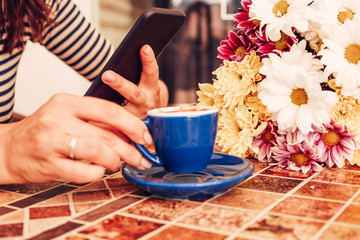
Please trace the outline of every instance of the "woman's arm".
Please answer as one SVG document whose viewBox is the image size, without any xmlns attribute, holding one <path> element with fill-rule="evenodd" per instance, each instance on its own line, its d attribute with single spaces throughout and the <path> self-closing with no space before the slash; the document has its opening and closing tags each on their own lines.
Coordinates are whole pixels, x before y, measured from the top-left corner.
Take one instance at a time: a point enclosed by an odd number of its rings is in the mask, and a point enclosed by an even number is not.
<svg viewBox="0 0 360 240">
<path fill-rule="evenodd" d="M 77 5 L 71 0 L 54 0 L 51 6 L 51 11 L 53 15 L 55 23 L 44 31 L 43 37 L 40 41 L 41 44 L 72 68 L 87 79 L 92 80 L 98 75 L 114 51 L 114 49 L 109 40 L 100 34 L 81 12 Z"/>
<path fill-rule="evenodd" d="M 53 97 L 32 115 L 18 122 L 6 124 L 0 124 L 0 184 L 5 184 L 35 182 L 45 182 L 57 179 L 79 183 L 84 183 L 97 180 L 102 177 L 106 168 L 116 172 L 124 161 L 140 169 L 145 169 L 151 167 L 150 163 L 136 150 L 131 141 L 141 144 L 151 144 L 151 137 L 145 125 L 140 119 L 114 103 L 100 99 L 88 97 L 80 97 L 67 94 L 58 94 Z M 75 144 L 71 147 L 74 140 Z"/>
</svg>

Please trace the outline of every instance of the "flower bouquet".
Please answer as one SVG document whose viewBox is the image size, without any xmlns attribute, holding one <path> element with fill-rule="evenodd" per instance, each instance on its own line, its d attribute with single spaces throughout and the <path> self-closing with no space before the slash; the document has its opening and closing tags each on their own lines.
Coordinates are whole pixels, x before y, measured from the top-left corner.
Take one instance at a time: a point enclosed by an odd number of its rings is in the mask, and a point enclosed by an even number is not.
<svg viewBox="0 0 360 240">
<path fill-rule="evenodd" d="M 242 7 L 234 17 L 234 25 L 218 48 L 218 57 L 224 61 L 213 73 L 216 77 L 211 84 L 200 84 L 197 92 L 199 105 L 213 105 L 219 108 L 219 116 L 217 142 L 223 153 L 243 157 L 253 157 L 261 161 L 291 170 L 304 172 L 320 171 L 323 166 L 340 168 L 347 164 L 360 166 L 360 11 L 360 0 L 242 0 Z"/>
</svg>

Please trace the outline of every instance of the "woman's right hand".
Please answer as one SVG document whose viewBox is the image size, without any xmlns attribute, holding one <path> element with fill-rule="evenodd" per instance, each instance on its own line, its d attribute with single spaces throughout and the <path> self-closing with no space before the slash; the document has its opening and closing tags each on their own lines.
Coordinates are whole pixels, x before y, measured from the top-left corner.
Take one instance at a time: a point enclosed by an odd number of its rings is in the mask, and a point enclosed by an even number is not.
<svg viewBox="0 0 360 240">
<path fill-rule="evenodd" d="M 151 144 L 152 140 L 147 128 L 141 120 L 116 104 L 105 100 L 91 97 L 80 97 L 67 94 L 57 94 L 32 115 L 18 122 L 0 125 L 1 132 L 0 151 L 0 184 L 35 182 L 46 182 L 58 179 L 78 183 L 84 183 L 100 179 L 103 175 L 106 168 L 116 172 L 120 167 L 123 161 L 140 169 L 145 169 L 151 167 L 150 163 L 144 159 L 131 143 L 133 141 L 142 144 Z M 73 153 L 75 159 L 70 158 L 71 144 L 76 142 Z"/>
</svg>

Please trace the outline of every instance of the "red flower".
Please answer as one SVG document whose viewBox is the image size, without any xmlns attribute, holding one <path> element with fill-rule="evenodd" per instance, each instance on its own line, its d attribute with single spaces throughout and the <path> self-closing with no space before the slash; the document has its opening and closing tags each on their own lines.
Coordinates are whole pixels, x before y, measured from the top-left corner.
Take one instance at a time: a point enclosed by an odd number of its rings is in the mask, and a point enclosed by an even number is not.
<svg viewBox="0 0 360 240">
<path fill-rule="evenodd" d="M 229 33 L 225 40 L 220 41 L 220 46 L 218 47 L 218 51 L 219 53 L 217 57 L 221 59 L 233 61 L 240 61 L 253 50 L 255 50 L 256 52 L 257 45 L 250 40 L 246 35 L 239 35 L 233 31 L 229 31 Z"/>
<path fill-rule="evenodd" d="M 258 38 L 260 26 L 260 22 L 256 20 L 250 20 L 249 15 L 249 6 L 251 5 L 251 1 L 249 0 L 245 0 L 241 1 L 243 8 L 244 9 L 240 8 L 238 9 L 238 13 L 234 15 L 235 21 L 234 29 L 245 33 L 250 39 L 255 40 Z"/>
</svg>

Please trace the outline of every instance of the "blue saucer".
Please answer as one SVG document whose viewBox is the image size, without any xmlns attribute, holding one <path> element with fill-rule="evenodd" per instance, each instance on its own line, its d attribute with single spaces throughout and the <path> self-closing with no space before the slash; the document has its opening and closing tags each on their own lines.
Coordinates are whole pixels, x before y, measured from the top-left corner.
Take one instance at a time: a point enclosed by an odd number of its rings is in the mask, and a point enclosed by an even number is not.
<svg viewBox="0 0 360 240">
<path fill-rule="evenodd" d="M 195 173 L 174 173 L 165 171 L 163 167 L 154 165 L 152 168 L 145 170 L 139 170 L 127 164 L 124 165 L 122 171 L 124 178 L 139 188 L 156 195 L 167 198 L 186 199 L 200 199 L 212 197 L 221 193 L 237 185 L 245 180 L 253 173 L 254 169 L 253 163 L 245 159 L 223 154 L 215 153 L 212 156 L 206 169 Z"/>
</svg>

